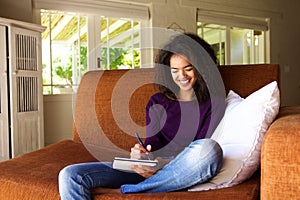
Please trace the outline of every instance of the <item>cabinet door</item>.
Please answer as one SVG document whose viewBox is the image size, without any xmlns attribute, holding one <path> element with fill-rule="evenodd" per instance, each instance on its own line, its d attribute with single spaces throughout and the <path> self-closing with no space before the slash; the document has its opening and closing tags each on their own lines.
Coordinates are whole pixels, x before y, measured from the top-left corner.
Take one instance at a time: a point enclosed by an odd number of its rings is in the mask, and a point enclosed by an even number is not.
<svg viewBox="0 0 300 200">
<path fill-rule="evenodd" d="M 6 40 L 6 27 L 0 25 L 0 78 L 0 161 L 6 160 L 9 159 L 9 132 L 8 123 L 9 125 L 8 118 L 8 111 L 7 98 L 8 100 L 7 91 L 7 67 Z"/>
<path fill-rule="evenodd" d="M 38 149 L 44 146 L 43 117 L 42 73 L 41 60 L 41 36 L 39 32 L 32 31 L 15 27 L 9 27 L 9 63 L 10 101 L 11 125 L 11 152 L 13 157 Z"/>
</svg>

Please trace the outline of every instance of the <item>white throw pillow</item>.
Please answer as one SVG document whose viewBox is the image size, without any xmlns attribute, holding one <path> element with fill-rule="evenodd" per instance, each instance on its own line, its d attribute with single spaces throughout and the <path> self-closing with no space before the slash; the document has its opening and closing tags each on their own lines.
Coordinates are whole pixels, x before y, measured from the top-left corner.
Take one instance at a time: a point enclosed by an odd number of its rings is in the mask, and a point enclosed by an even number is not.
<svg viewBox="0 0 300 200">
<path fill-rule="evenodd" d="M 278 114 L 280 103 L 280 95 L 276 80 L 263 87 L 250 95 L 244 99 L 234 92 L 230 90 L 227 96 L 226 101 L 227 104 L 224 116 L 211 138 L 217 141 L 222 146 L 224 158 L 223 165 L 219 173 L 212 179 L 208 182 L 196 185 L 190 188 L 189 191 L 197 191 L 215 189 L 230 187 L 238 184 L 249 178 L 258 168 L 260 164 L 260 157 L 263 138 L 268 128 Z"/>
</svg>

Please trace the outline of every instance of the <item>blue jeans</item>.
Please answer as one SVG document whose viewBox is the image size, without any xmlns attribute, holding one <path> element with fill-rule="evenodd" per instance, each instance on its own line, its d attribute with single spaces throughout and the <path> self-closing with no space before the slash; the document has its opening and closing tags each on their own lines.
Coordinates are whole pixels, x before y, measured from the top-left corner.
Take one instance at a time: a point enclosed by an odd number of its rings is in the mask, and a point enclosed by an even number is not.
<svg viewBox="0 0 300 200">
<path fill-rule="evenodd" d="M 223 156 L 222 150 L 218 143 L 210 139 L 201 139 L 193 142 L 187 147 L 173 160 L 152 176 L 146 179 L 135 173 L 127 173 L 112 169 L 111 163 L 103 162 L 84 163 L 67 166 L 59 173 L 59 190 L 62 200 L 70 199 L 74 200 L 91 199 L 90 189 L 97 187 L 119 188 L 120 186 L 121 193 L 133 193 L 142 192 L 146 193 L 163 192 L 175 191 L 187 188 L 196 184 L 205 182 L 217 174 L 221 167 L 222 166 Z"/>
</svg>

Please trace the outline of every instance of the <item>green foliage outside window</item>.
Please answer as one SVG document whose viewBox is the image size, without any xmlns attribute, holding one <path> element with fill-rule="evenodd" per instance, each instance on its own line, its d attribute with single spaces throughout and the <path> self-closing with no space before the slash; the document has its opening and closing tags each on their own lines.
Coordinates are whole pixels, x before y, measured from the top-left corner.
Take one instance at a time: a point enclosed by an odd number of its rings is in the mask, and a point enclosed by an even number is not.
<svg viewBox="0 0 300 200">
<path fill-rule="evenodd" d="M 109 59 L 110 65 L 108 68 L 108 63 L 107 48 L 102 48 L 102 69 L 110 69 L 114 70 L 119 68 L 117 67 L 123 64 L 124 54 L 126 51 L 124 49 L 120 48 L 110 48 L 109 51 Z"/>
<path fill-rule="evenodd" d="M 123 68 L 127 68 L 131 69 L 132 67 L 132 57 L 131 50 L 125 50 L 121 48 L 110 48 L 109 51 L 109 61 L 110 65 L 108 68 L 108 65 L 107 48 L 102 48 L 102 69 L 108 70 L 106 69 L 114 70 Z M 135 50 L 134 51 L 134 67 L 139 67 L 140 65 L 140 55 L 139 51 Z"/>
<path fill-rule="evenodd" d="M 55 72 L 55 73 L 60 79 L 64 81 L 64 83 L 71 86 L 73 84 L 72 75 L 73 74 L 72 69 L 72 58 L 70 55 L 69 60 L 70 62 L 65 66 L 60 65 L 61 63 L 61 59 L 60 57 L 56 58 L 53 62 L 54 65 L 58 65 L 56 66 L 54 66 Z"/>
<path fill-rule="evenodd" d="M 62 65 L 61 58 L 59 57 L 55 58 L 55 59 L 53 62 L 54 69 L 55 73 L 64 83 L 65 84 L 72 86 L 73 84 L 73 59 L 71 55 L 70 55 L 68 59 L 69 61 L 66 65 Z M 80 49 L 80 63 L 78 68 L 77 69 L 79 72 L 80 74 L 80 78 L 87 70 L 87 47 L 85 46 L 81 46 Z"/>
</svg>

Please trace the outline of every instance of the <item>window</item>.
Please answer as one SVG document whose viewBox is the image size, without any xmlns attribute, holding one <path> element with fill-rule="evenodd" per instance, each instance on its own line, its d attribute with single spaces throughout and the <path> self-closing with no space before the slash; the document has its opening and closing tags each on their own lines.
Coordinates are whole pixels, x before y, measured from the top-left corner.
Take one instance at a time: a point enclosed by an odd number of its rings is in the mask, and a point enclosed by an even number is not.
<svg viewBox="0 0 300 200">
<path fill-rule="evenodd" d="M 140 67 L 140 21 L 126 18 L 115 18 L 67 12 L 63 12 L 46 10 L 41 10 L 41 24 L 47 28 L 42 34 L 42 41 L 43 55 L 42 59 L 43 65 L 43 82 L 44 94 L 52 94 L 71 93 L 79 83 L 83 74 L 89 70 L 94 69 L 104 69 L 106 70 L 135 68 Z"/>
<path fill-rule="evenodd" d="M 250 64 L 265 63 L 269 61 L 269 50 L 268 23 L 266 19 L 260 19 L 216 13 L 209 12 L 201 10 L 198 10 L 197 31 L 199 36 L 208 42 L 214 49 L 220 65 L 229 64 Z"/>
<path fill-rule="evenodd" d="M 132 20 L 123 19 L 119 19 L 103 18 L 102 20 L 103 24 L 101 26 L 101 47 L 102 45 L 101 52 L 101 69 L 127 69 L 140 67 L 140 32 L 140 22 Z"/>
</svg>

